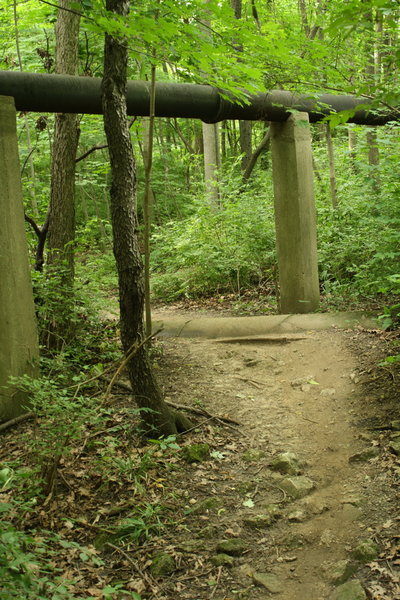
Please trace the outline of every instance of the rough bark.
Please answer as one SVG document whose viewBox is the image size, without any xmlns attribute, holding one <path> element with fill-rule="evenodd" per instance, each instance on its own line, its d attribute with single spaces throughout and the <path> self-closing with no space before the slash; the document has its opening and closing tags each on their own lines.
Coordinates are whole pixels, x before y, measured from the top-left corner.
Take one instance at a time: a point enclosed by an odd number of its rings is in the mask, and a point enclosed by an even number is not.
<svg viewBox="0 0 400 600">
<path fill-rule="evenodd" d="M 204 162 L 204 175 L 206 194 L 207 198 L 211 205 L 215 207 L 219 205 L 220 194 L 218 182 L 219 177 L 220 157 L 219 128 L 219 123 L 208 123 L 202 122 Z M 211 23 L 208 19 L 204 19 L 201 24 L 202 30 L 202 34 L 205 39 L 211 38 Z M 208 4 L 211 0 L 204 0 L 204 4 Z M 207 75 L 205 72 L 203 75 Z"/>
<path fill-rule="evenodd" d="M 240 150 L 242 155 L 241 166 L 242 171 L 245 172 L 252 158 L 252 125 L 251 121 L 239 121 L 239 134 Z M 231 4 L 234 12 L 235 18 L 239 20 L 242 18 L 242 0 L 231 0 Z M 243 48 L 242 44 L 235 44 L 237 48 L 240 52 L 243 52 Z"/>
<path fill-rule="evenodd" d="M 310 35 L 310 29 L 307 12 L 307 8 L 306 5 L 305 0 L 298 0 L 298 3 L 301 20 L 304 32 L 308 38 Z"/>
<path fill-rule="evenodd" d="M 173 411 L 165 404 L 159 387 L 153 373 L 145 346 L 141 344 L 143 340 L 143 315 L 144 293 L 143 267 L 138 242 L 138 223 L 135 208 L 136 182 L 136 171 L 127 121 L 126 108 L 127 48 L 124 40 L 118 40 L 107 34 L 105 39 L 104 72 L 102 87 L 104 126 L 109 148 L 112 177 L 110 194 L 111 198 L 111 216 L 113 231 L 113 248 L 118 272 L 121 333 L 122 346 L 126 354 L 134 347 L 139 348 L 127 365 L 130 380 L 138 406 L 143 409 L 141 414 L 144 425 L 145 433 L 155 436 L 174 434 L 191 426 L 190 422 L 180 413 Z M 106 6 L 108 10 L 126 16 L 129 11 L 129 0 L 107 0 Z"/>
<path fill-rule="evenodd" d="M 150 288 L 150 233 L 151 223 L 152 201 L 151 179 L 153 156 L 154 129 L 155 111 L 155 97 L 156 69 L 154 63 L 151 68 L 151 76 L 150 105 L 149 109 L 150 115 L 147 121 L 148 127 L 144 134 L 144 149 L 145 189 L 143 201 L 144 239 L 144 277 L 145 299 L 145 311 L 146 323 L 145 328 L 147 337 L 151 336 L 152 328 Z"/>
<path fill-rule="evenodd" d="M 36 178 L 32 154 L 35 149 L 32 145 L 28 118 L 26 114 L 24 114 L 24 122 L 28 152 L 28 158 L 30 173 L 30 177 L 31 181 L 28 183 L 28 187 L 31 198 L 31 205 L 34 216 L 37 220 L 39 217 L 39 212 L 36 195 L 35 184 Z M 17 0 L 14 0 L 13 5 L 16 49 L 18 58 L 19 68 L 22 73 L 23 69 L 22 57 L 20 49 L 19 34 L 17 10 Z"/>
<path fill-rule="evenodd" d="M 371 36 L 366 45 L 367 61 L 366 73 L 368 78 L 371 92 L 373 91 L 375 85 L 379 84 L 381 77 L 381 55 L 377 37 L 377 33 L 381 36 L 381 24 L 374 13 L 371 8 L 366 15 L 370 19 Z M 379 149 L 376 128 L 369 128 L 367 134 L 368 156 L 368 162 L 371 174 L 372 186 L 374 193 L 379 194 L 381 186 L 379 168 Z"/>
<path fill-rule="evenodd" d="M 330 184 L 331 200 L 333 209 L 337 209 L 338 206 L 337 191 L 336 177 L 333 144 L 332 137 L 329 122 L 326 125 L 326 137 L 327 147 L 329 166 L 330 180 Z"/>
<path fill-rule="evenodd" d="M 51 173 L 51 192 L 49 212 L 48 251 L 49 274 L 60 287 L 60 295 L 67 300 L 66 304 L 61 303 L 57 316 L 53 314 L 48 326 L 49 334 L 46 342 L 49 346 L 60 348 L 68 337 L 70 332 L 70 324 L 68 302 L 73 294 L 74 269 L 75 211 L 74 189 L 75 185 L 75 162 L 79 137 L 78 118 L 75 114 L 57 114 L 55 118 L 55 126 Z M 56 74 L 76 75 L 78 67 L 78 57 L 79 15 L 67 10 L 72 0 L 61 0 L 56 25 Z"/>
<path fill-rule="evenodd" d="M 357 158 L 357 134 L 351 126 L 348 126 L 348 148 L 350 165 L 353 172 L 357 174 L 358 173 Z"/>
<path fill-rule="evenodd" d="M 370 128 L 367 133 L 368 155 L 368 162 L 371 172 L 372 185 L 373 191 L 377 194 L 379 194 L 381 186 L 380 174 L 379 167 L 380 162 L 378 141 L 376 128 Z"/>
<path fill-rule="evenodd" d="M 240 148 L 242 156 L 241 163 L 241 168 L 244 173 L 248 167 L 252 157 L 252 121 L 239 121 L 240 143 Z"/>
</svg>

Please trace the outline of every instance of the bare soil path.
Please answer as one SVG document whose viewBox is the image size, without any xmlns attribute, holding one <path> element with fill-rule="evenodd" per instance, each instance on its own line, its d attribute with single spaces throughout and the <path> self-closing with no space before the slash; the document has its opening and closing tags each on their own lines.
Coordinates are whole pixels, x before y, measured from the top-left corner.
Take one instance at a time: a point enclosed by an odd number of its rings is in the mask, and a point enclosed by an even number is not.
<svg viewBox="0 0 400 600">
<path fill-rule="evenodd" d="M 184 563 L 190 564 L 190 552 L 207 564 L 218 562 L 216 547 L 221 540 L 244 539 L 246 549 L 228 563 L 221 564 L 211 582 L 199 577 L 189 591 L 182 580 L 179 591 L 171 581 L 170 594 L 180 592 L 180 597 L 194 600 L 247 598 L 264 599 L 272 596 L 278 600 L 327 600 L 348 578 L 360 580 L 365 590 L 365 598 L 400 599 L 395 559 L 389 566 L 388 553 L 398 535 L 398 501 L 394 482 L 399 474 L 398 460 L 389 445 L 397 436 L 391 429 L 399 415 L 399 406 L 391 391 L 382 388 L 382 372 L 375 374 L 380 348 L 379 334 L 373 331 L 330 328 L 326 330 L 311 329 L 300 332 L 244 339 L 171 338 L 165 341 L 165 356 L 160 365 L 166 396 L 172 402 L 205 408 L 209 412 L 236 420 L 241 426 L 221 429 L 219 434 L 207 422 L 186 443 L 205 441 L 212 447 L 211 460 L 188 465 L 183 496 L 190 514 L 185 525 L 191 531 L 189 548 L 175 539 L 175 548 Z M 355 560 L 352 552 L 363 539 L 380 547 L 375 557 Z M 274 459 L 290 451 L 298 462 L 295 472 L 284 473 L 286 467 L 274 468 Z M 306 484 L 297 495 L 292 486 Z M 360 596 L 342 596 L 351 600 Z M 367 450 L 369 455 L 357 455 Z"/>
</svg>

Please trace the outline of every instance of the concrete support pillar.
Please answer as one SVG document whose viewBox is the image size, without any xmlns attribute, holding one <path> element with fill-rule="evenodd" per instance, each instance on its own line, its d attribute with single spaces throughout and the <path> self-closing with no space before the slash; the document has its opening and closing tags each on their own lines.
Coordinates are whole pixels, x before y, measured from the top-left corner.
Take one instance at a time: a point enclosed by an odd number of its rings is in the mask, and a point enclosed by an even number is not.
<svg viewBox="0 0 400 600">
<path fill-rule="evenodd" d="M 271 123 L 271 146 L 272 152 L 275 214 L 280 292 L 280 310 L 281 314 L 300 313 L 311 313 L 319 307 L 319 286 L 317 261 L 316 220 L 313 186 L 313 172 L 310 127 L 307 113 L 297 113 L 291 115 L 285 123 Z"/>
<path fill-rule="evenodd" d="M 23 412 L 26 398 L 23 392 L 19 391 L 8 384 L 8 377 L 26 374 L 36 376 L 38 372 L 38 363 L 39 349 L 31 280 L 28 259 L 28 251 L 25 232 L 19 157 L 17 143 L 16 114 L 13 97 L 0 96 L 0 280 L 0 422 L 8 420 Z"/>
</svg>

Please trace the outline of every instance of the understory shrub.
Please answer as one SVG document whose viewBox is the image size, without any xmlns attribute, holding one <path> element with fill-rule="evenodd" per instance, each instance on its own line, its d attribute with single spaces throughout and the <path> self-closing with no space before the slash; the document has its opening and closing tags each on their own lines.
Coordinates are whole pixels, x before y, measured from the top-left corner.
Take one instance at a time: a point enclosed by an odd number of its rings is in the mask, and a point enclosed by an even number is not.
<svg viewBox="0 0 400 600">
<path fill-rule="evenodd" d="M 325 144 L 314 145 L 314 153 L 324 179 L 316 187 L 318 222 L 318 251 L 320 274 L 323 292 L 346 301 L 356 298 L 382 300 L 386 297 L 390 298 L 399 294 L 400 222 L 400 191 L 397 174 L 398 168 L 398 126 L 392 124 L 378 130 L 378 137 L 381 155 L 379 167 L 368 165 L 368 147 L 364 128 L 357 128 L 357 163 L 351 162 L 347 145 L 347 126 L 339 127 L 335 131 L 336 139 L 335 150 L 338 208 L 333 210 L 330 201 L 327 158 Z"/>
<path fill-rule="evenodd" d="M 237 292 L 246 287 L 259 284 L 276 262 L 275 253 L 275 235 L 271 202 L 250 191 L 237 192 L 226 195 L 219 208 L 204 204 L 197 207 L 196 213 L 178 222 L 170 222 L 154 230 L 152 242 L 152 290 L 154 297 L 169 301 L 182 297 L 191 297 L 217 293 L 229 290 Z"/>
</svg>

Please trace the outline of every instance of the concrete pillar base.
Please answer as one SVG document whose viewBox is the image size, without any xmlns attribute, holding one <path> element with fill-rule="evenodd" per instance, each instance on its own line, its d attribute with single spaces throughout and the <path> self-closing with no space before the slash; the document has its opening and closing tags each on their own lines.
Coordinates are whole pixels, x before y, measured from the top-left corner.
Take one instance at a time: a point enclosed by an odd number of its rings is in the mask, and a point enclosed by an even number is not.
<svg viewBox="0 0 400 600">
<path fill-rule="evenodd" d="M 26 395 L 8 383 L 9 377 L 27 374 L 34 377 L 38 374 L 38 365 L 39 349 L 28 255 L 28 250 L 24 225 L 24 216 L 17 140 L 16 115 L 13 97 L 0 96 L 0 176 L 1 186 L 0 217 L 1 226 L 0 241 L 0 412 L 0 421 L 6 421 L 17 416 L 22 412 L 27 401 Z"/>
<path fill-rule="evenodd" d="M 315 311 L 319 305 L 319 289 L 316 232 L 316 219 L 313 186 L 313 176 L 311 138 L 308 115 L 307 113 L 292 114 L 285 123 L 271 123 L 271 144 L 273 168 L 274 197 L 280 292 L 280 310 L 281 314 L 308 313 Z"/>
</svg>

